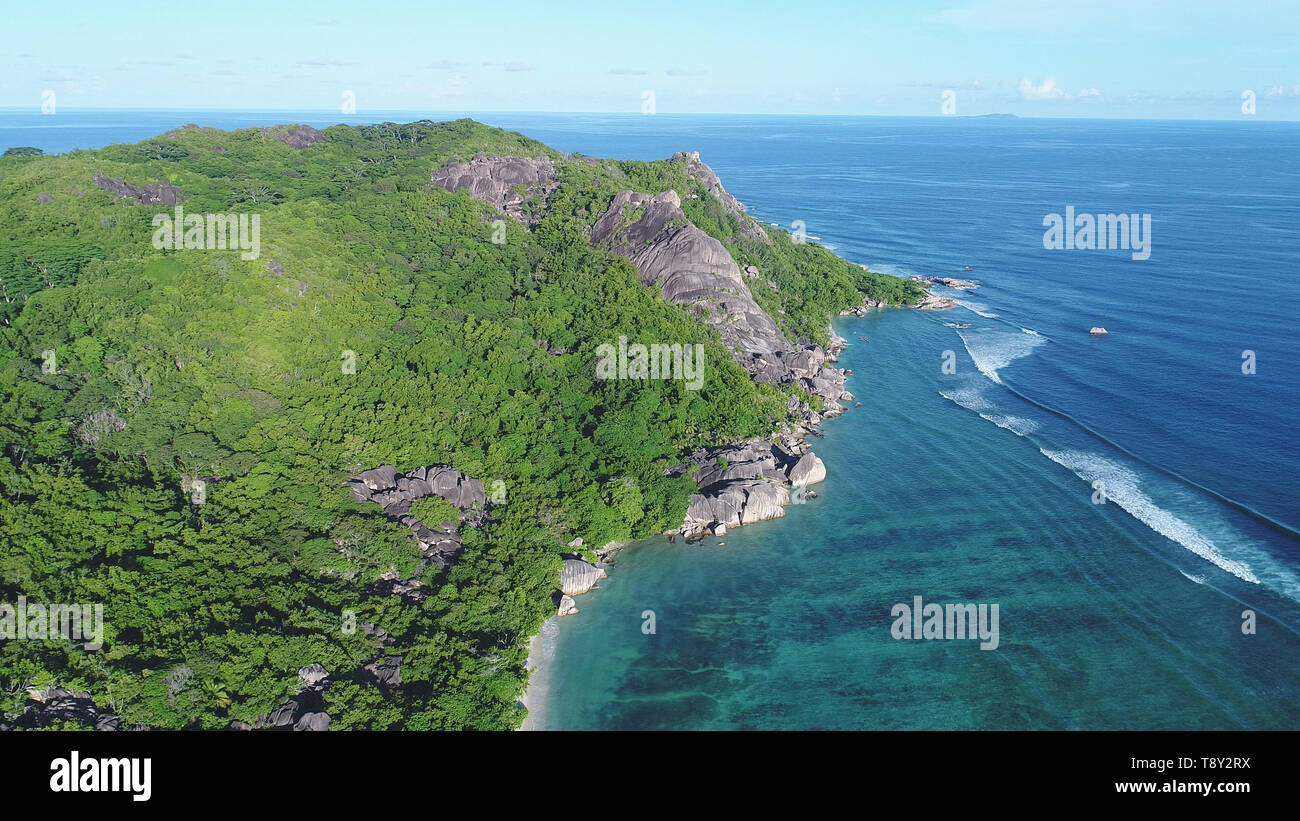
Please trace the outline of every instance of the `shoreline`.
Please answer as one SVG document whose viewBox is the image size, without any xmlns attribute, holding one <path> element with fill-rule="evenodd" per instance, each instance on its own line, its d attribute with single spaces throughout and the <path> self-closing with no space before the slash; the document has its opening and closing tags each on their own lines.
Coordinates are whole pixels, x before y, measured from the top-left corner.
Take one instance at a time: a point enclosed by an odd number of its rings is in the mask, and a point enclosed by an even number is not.
<svg viewBox="0 0 1300 821">
<path fill-rule="evenodd" d="M 555 641 L 558 636 L 558 616 L 551 616 L 543 622 L 537 633 L 532 636 L 529 642 L 529 652 L 525 663 L 529 676 L 528 683 L 517 702 L 527 709 L 527 715 L 516 731 L 537 731 L 546 729 L 543 725 L 545 714 L 544 708 L 549 691 L 550 667 L 555 657 Z"/>
<path fill-rule="evenodd" d="M 528 682 L 517 702 L 528 710 L 528 714 L 516 731 L 542 731 L 545 717 L 544 707 L 550 690 L 550 668 L 554 664 L 558 642 L 559 616 L 555 615 L 545 620 L 537 633 L 530 638 L 525 668 L 530 673 Z M 787 420 L 761 438 L 774 442 L 783 441 L 796 445 L 795 451 L 799 453 L 811 453 L 807 440 L 811 436 L 819 435 L 808 420 L 797 424 Z M 836 363 L 849 344 L 847 339 L 838 335 L 834 328 L 835 317 L 831 317 L 831 347 L 827 361 Z M 595 551 L 598 566 L 603 564 L 616 553 L 638 542 L 656 538 L 652 536 L 646 539 L 625 543 L 613 542 Z M 816 424 L 842 416 L 850 409 L 837 402 L 838 412 L 821 414 Z M 692 522 L 688 516 L 679 529 L 658 535 L 676 534 L 685 536 Z M 781 505 L 782 515 L 763 518 L 750 524 L 784 518 L 784 505 Z M 746 444 L 743 440 L 721 447 L 734 447 Z M 708 529 L 697 531 L 701 537 L 709 533 Z"/>
</svg>

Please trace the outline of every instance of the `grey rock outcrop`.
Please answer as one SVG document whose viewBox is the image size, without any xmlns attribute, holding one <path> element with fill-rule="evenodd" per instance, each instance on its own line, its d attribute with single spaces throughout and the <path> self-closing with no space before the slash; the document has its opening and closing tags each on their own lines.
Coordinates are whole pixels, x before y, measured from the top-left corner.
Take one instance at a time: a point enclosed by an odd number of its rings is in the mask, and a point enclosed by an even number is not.
<svg viewBox="0 0 1300 821">
<path fill-rule="evenodd" d="M 946 310 L 955 307 L 955 301 L 950 298 L 941 296 L 928 292 L 913 306 L 920 310 Z"/>
<path fill-rule="evenodd" d="M 728 346 L 739 349 L 748 355 L 737 357 L 744 365 L 754 354 L 767 354 L 790 347 L 789 343 L 773 321 L 754 300 L 738 266 L 725 247 L 686 219 L 677 192 L 669 190 L 653 196 L 628 190 L 619 192 L 591 230 L 593 243 L 606 243 L 612 252 L 627 255 L 637 267 L 644 285 L 658 284 L 668 301 L 690 308 L 707 323 L 718 328 Z"/>
<path fill-rule="evenodd" d="M 569 594 L 562 594 L 557 611 L 557 617 L 569 615 L 575 615 L 580 612 L 576 605 L 575 601 Z"/>
<path fill-rule="evenodd" d="M 403 660 L 403 656 L 394 656 L 371 662 L 364 666 L 364 671 L 369 674 L 375 683 L 387 687 L 396 687 L 401 685 L 401 664 Z"/>
<path fill-rule="evenodd" d="M 394 644 L 396 640 L 386 632 L 383 627 L 372 623 L 366 622 L 361 625 L 364 637 L 376 639 L 382 645 L 389 645 Z"/>
<path fill-rule="evenodd" d="M 46 193 L 41 193 L 36 196 L 35 201 L 39 204 L 45 204 L 52 203 L 56 200 L 53 196 Z"/>
<path fill-rule="evenodd" d="M 326 731 L 330 728 L 331 721 L 330 717 L 325 712 L 314 712 L 305 714 L 294 724 L 293 731 Z"/>
<path fill-rule="evenodd" d="M 789 478 L 792 485 L 796 487 L 803 487 L 825 481 L 826 475 L 826 469 L 822 460 L 814 454 L 810 452 L 804 454 L 789 470 Z"/>
<path fill-rule="evenodd" d="M 322 132 L 310 126 L 303 125 L 295 126 L 278 126 L 263 129 L 263 133 L 271 133 L 275 139 L 292 149 L 300 151 L 326 139 Z"/>
<path fill-rule="evenodd" d="M 524 205 L 527 199 L 540 198 L 544 210 L 546 201 L 558 185 L 553 164 L 548 157 L 522 157 L 500 156 L 489 157 L 481 152 L 468 162 L 454 162 L 434 171 L 430 181 L 449 191 L 467 190 L 471 197 L 489 204 L 523 224 L 531 226 L 541 217 L 541 213 L 527 214 Z"/>
<path fill-rule="evenodd" d="M 255 729 L 292 726 L 295 722 L 296 716 L 301 706 L 297 700 L 291 699 L 265 717 L 261 718 L 253 725 Z"/>
<path fill-rule="evenodd" d="M 40 690 L 28 689 L 28 702 L 18 714 L 0 714 L 0 731 L 15 729 L 40 729 L 60 726 L 67 722 L 72 722 L 101 731 L 114 731 L 119 729 L 121 719 L 116 715 L 100 709 L 95 703 L 91 694 L 54 686 Z"/>
<path fill-rule="evenodd" d="M 722 536 L 728 528 L 784 516 L 784 506 L 791 502 L 788 486 L 801 487 L 825 480 L 825 468 L 820 459 L 806 449 L 799 437 L 792 433 L 782 441 L 773 442 L 761 438 L 725 447 L 705 448 L 693 452 L 687 462 L 665 472 L 670 476 L 691 475 L 700 492 L 691 496 L 682 533 L 689 536 L 707 532 Z"/>
<path fill-rule="evenodd" d="M 464 475 L 450 466 L 440 465 L 418 468 L 401 475 L 393 465 L 383 465 L 359 474 L 344 484 L 358 503 L 374 502 L 380 505 L 388 517 L 399 521 L 411 530 L 425 556 L 416 576 L 422 575 L 428 563 L 444 570 L 464 546 L 458 531 L 460 526 L 477 527 L 486 520 L 488 502 L 485 488 L 482 482 Z M 432 495 L 445 499 L 459 510 L 458 522 L 444 521 L 431 525 L 410 514 L 412 503 Z M 419 581 L 400 579 L 385 573 L 381 580 L 390 584 L 393 592 L 421 597 Z"/>
<path fill-rule="evenodd" d="M 298 679 L 300 688 L 304 689 L 308 688 L 312 688 L 328 678 L 328 673 L 324 667 L 318 663 L 313 663 L 298 670 Z"/>
<path fill-rule="evenodd" d="M 701 161 L 699 151 L 692 152 L 679 152 L 672 157 L 672 161 L 686 163 L 687 172 L 696 177 L 703 183 L 707 191 L 721 202 L 726 209 L 737 217 L 742 228 L 743 235 L 749 239 L 767 244 L 772 242 L 763 228 L 746 213 L 745 206 L 729 193 L 725 189 L 717 176 L 709 166 Z"/>
<path fill-rule="evenodd" d="M 238 720 L 230 722 L 230 730 L 282 730 L 305 731 L 325 731 L 329 729 L 331 718 L 326 712 L 309 710 L 305 705 L 310 704 L 324 706 L 318 690 L 323 689 L 323 685 L 319 685 L 311 690 L 289 699 L 274 711 L 258 718 L 251 724 Z"/>
<path fill-rule="evenodd" d="M 174 205 L 189 199 L 183 196 L 180 189 L 168 183 L 156 182 L 149 183 L 142 187 L 129 184 L 121 179 L 108 177 L 96 172 L 93 179 L 96 186 L 110 193 L 120 197 L 134 200 L 134 204 L 149 205 Z"/>
<path fill-rule="evenodd" d="M 604 570 L 583 560 L 577 559 L 569 559 L 564 562 L 560 572 L 560 584 L 563 594 L 567 596 L 575 596 L 586 592 L 596 587 L 598 581 L 607 577 Z"/>
<path fill-rule="evenodd" d="M 760 479 L 731 481 L 711 489 L 707 494 L 696 494 L 691 497 L 686 517 L 688 522 L 697 525 L 692 530 L 710 529 L 714 523 L 733 527 L 784 516 L 784 507 L 789 501 L 789 492 L 784 486 L 775 482 Z"/>
</svg>

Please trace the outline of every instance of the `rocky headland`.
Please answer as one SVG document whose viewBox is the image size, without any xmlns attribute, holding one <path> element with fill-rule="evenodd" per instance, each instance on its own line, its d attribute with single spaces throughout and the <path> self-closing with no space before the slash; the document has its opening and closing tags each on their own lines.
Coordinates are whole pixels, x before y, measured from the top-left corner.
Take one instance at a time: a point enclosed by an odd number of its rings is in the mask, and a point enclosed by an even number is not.
<svg viewBox="0 0 1300 821">
<path fill-rule="evenodd" d="M 683 462 L 665 472 L 670 476 L 691 476 L 697 487 L 680 528 L 666 536 L 689 543 L 725 534 L 728 529 L 784 516 L 793 489 L 824 482 L 827 468 L 805 441 L 823 420 L 845 413 L 841 402 L 855 399 L 845 388 L 848 372 L 832 365 L 848 343 L 831 330 L 829 347 L 790 339 L 754 298 L 750 284 L 778 288 L 753 265 L 740 266 L 724 244 L 692 223 L 682 209 L 681 195 L 674 189 L 649 194 L 629 189 L 618 192 L 596 219 L 589 236 L 592 244 L 608 253 L 627 257 L 635 266 L 645 287 L 661 289 L 663 297 L 718 331 L 736 361 L 756 381 L 801 391 L 820 400 L 820 410 L 791 392 L 787 420 L 766 437 L 699 449 L 686 455 Z M 547 199 L 558 185 L 555 164 L 547 157 L 492 157 L 481 153 L 468 161 L 451 163 L 433 172 L 432 183 L 451 191 L 461 190 L 530 228 L 544 215 Z M 742 235 L 755 243 L 771 243 L 768 233 L 725 188 L 698 152 L 680 152 L 672 157 L 739 221 Z M 578 613 L 574 597 L 591 590 L 605 573 L 578 551 L 564 564 L 559 581 L 557 616 Z M 586 553 L 599 561 L 611 555 L 611 545 Z M 862 307 L 843 312 L 849 314 L 885 304 L 866 298 Z M 569 545 L 581 548 L 580 538 Z"/>
</svg>

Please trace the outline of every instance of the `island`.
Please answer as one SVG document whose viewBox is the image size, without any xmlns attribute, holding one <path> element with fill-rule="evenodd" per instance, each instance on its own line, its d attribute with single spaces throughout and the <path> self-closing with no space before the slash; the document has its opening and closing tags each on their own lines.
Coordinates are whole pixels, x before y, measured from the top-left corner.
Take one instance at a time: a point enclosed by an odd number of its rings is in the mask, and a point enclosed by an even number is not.
<svg viewBox="0 0 1300 821">
<path fill-rule="evenodd" d="M 831 330 L 830 317 L 865 306 L 917 306 L 927 299 L 925 284 L 879 274 L 754 220 L 695 151 L 648 163 L 563 154 L 527 137 L 464 120 L 315 128 L 296 125 L 224 131 L 189 123 L 143 142 L 48 156 L 21 147 L 0 158 L 7 232 L 0 242 L 0 530 L 10 546 L 4 583 L 48 602 L 105 602 L 99 649 L 76 642 L 11 642 L 0 661 L 3 727 L 214 729 L 513 729 L 521 723 L 529 638 L 601 579 L 600 559 L 621 544 L 665 534 L 692 544 L 781 514 L 793 491 L 825 480 L 825 465 L 806 440 L 854 399 L 834 361 L 847 343 Z M 598 372 L 599 347 L 623 345 L 627 363 L 616 377 Z M 682 351 L 700 351 L 702 379 L 681 378 Z"/>
</svg>

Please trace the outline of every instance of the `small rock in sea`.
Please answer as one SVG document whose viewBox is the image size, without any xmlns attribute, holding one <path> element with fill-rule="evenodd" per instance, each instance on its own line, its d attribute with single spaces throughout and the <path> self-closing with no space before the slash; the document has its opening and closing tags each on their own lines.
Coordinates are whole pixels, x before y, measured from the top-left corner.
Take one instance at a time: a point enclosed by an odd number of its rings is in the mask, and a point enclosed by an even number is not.
<svg viewBox="0 0 1300 821">
<path fill-rule="evenodd" d="M 1108 331 L 1102 327 L 1092 327 L 1089 332 L 1092 335 L 1096 336 L 1103 335 L 1107 335 Z"/>
<path fill-rule="evenodd" d="M 854 406 L 855 407 L 861 407 L 862 405 L 862 403 L 860 402 L 856 402 Z"/>
<path fill-rule="evenodd" d="M 717 546 L 721 547 L 726 545 L 726 541 L 719 541 L 716 546 Z"/>
</svg>

